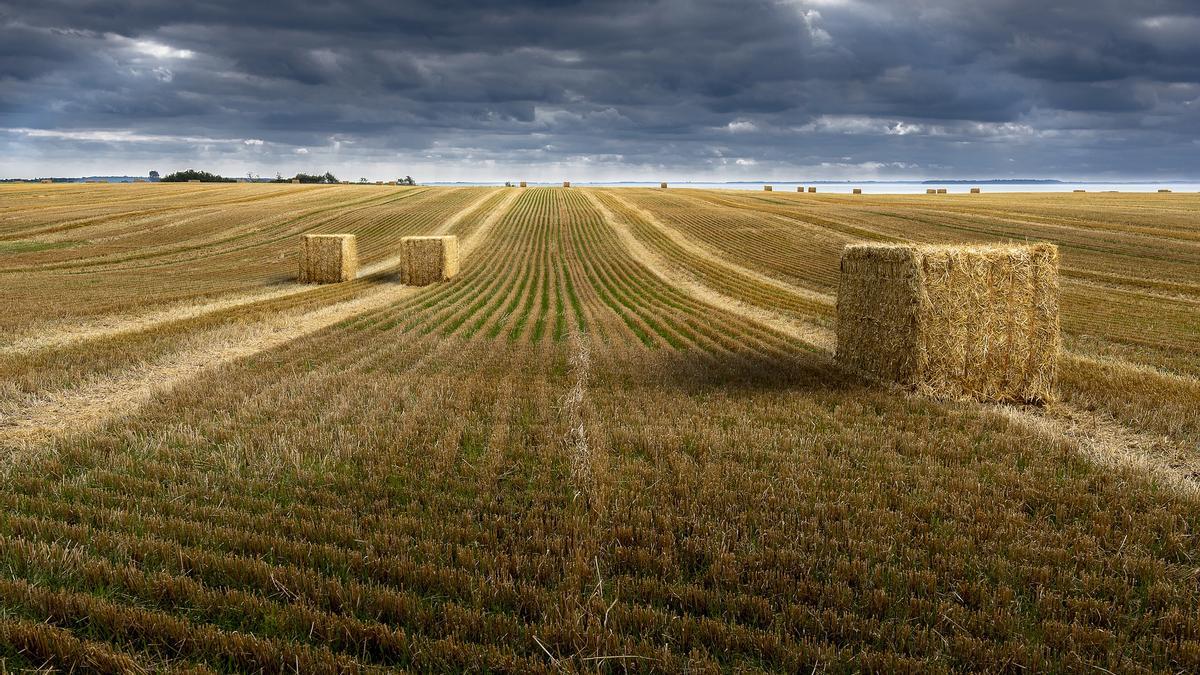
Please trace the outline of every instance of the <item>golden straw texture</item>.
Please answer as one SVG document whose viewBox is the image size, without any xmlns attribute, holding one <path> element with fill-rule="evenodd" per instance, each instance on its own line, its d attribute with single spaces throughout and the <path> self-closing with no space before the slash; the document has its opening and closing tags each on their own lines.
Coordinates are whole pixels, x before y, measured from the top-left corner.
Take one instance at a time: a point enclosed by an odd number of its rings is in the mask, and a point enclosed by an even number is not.
<svg viewBox="0 0 1200 675">
<path fill-rule="evenodd" d="M 401 257 L 400 272 L 401 282 L 406 285 L 427 285 L 449 279 L 457 275 L 459 268 L 458 236 L 414 236 L 401 239 Z"/>
<path fill-rule="evenodd" d="M 851 245 L 843 250 L 838 304 L 837 357 L 840 363 L 905 385 L 922 394 L 940 398 L 1040 403 L 1053 400 L 1060 344 L 1058 298 L 1058 250 L 1053 244 L 1022 246 Z"/>
<path fill-rule="evenodd" d="M 303 235 L 301 241 L 301 252 L 299 264 L 299 282 L 304 283 L 334 283 L 353 280 L 357 276 L 358 262 L 356 236 L 351 234 L 323 234 L 321 235 Z"/>
</svg>

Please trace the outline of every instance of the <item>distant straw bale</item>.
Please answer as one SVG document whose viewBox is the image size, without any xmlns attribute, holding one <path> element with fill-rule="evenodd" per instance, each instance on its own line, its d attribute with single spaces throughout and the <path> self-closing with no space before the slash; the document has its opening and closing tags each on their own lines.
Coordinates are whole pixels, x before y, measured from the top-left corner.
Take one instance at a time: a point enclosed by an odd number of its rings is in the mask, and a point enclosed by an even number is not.
<svg viewBox="0 0 1200 675">
<path fill-rule="evenodd" d="M 354 280 L 357 274 L 358 262 L 356 236 L 351 234 L 324 234 L 320 235 L 303 235 L 301 241 L 301 250 L 298 279 L 300 283 L 335 283 Z"/>
<path fill-rule="evenodd" d="M 666 182 L 661 182 L 660 185 L 660 189 L 667 189 L 668 187 L 668 183 Z"/>
<path fill-rule="evenodd" d="M 568 188 L 572 186 L 571 185 L 570 181 L 563 181 L 563 186 L 564 188 Z"/>
<path fill-rule="evenodd" d="M 400 272 L 401 282 L 406 285 L 422 286 L 450 279 L 458 274 L 460 262 L 457 236 L 412 236 L 402 238 Z"/>
<path fill-rule="evenodd" d="M 941 398 L 1040 403 L 1053 400 L 1060 344 L 1058 296 L 1058 248 L 1052 244 L 993 246 L 928 246 L 924 245 L 850 245 L 843 250 L 838 298 L 837 359 L 843 364 L 888 380 L 896 381 L 922 394 Z"/>
<path fill-rule="evenodd" d="M 805 191 L 805 187 L 803 186 L 797 186 L 796 191 L 801 193 Z"/>
<path fill-rule="evenodd" d="M 1074 188 L 1073 193 L 1084 193 L 1087 191 L 1084 189 L 1075 189 Z"/>
<path fill-rule="evenodd" d="M 862 189 L 860 188 L 853 188 L 852 190 L 852 194 L 861 195 L 862 193 Z"/>
<path fill-rule="evenodd" d="M 525 181 L 520 181 L 519 186 L 522 188 L 526 188 L 527 186 L 527 182 Z"/>
<path fill-rule="evenodd" d="M 937 190 L 937 194 L 947 194 L 948 190 L 945 188 L 938 188 Z"/>
<path fill-rule="evenodd" d="M 971 188 L 970 189 L 970 194 L 980 194 L 982 190 L 978 187 L 973 187 Z"/>
<path fill-rule="evenodd" d="M 927 188 L 926 193 L 927 194 L 937 194 L 937 190 L 934 188 Z"/>
<path fill-rule="evenodd" d="M 769 185 L 764 185 L 763 188 L 764 191 L 769 192 L 773 191 L 773 186 Z"/>
<path fill-rule="evenodd" d="M 817 188 L 815 187 L 810 187 L 812 186 L 808 187 L 808 192 L 811 193 L 815 193 L 817 192 Z"/>
<path fill-rule="evenodd" d="M 1170 193 L 1173 191 L 1170 189 L 1158 189 L 1158 193 Z"/>
</svg>

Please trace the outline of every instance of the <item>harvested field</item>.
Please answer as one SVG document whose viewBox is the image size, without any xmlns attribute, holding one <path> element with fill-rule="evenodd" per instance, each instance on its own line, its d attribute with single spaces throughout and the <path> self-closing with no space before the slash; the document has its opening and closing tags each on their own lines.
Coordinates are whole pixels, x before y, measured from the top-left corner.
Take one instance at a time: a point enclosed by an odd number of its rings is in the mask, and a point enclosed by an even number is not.
<svg viewBox="0 0 1200 675">
<path fill-rule="evenodd" d="M 34 242 L 0 250 L 0 634 L 0 661 L 8 668 L 340 672 L 357 670 L 650 671 L 987 671 L 1190 672 L 1200 669 L 1200 587 L 1196 583 L 1200 520 L 1200 194 L 950 194 L 942 197 L 646 188 L 506 189 L 246 184 L 16 185 L 0 185 L 0 242 Z M 940 400 L 872 382 L 839 365 L 832 352 L 842 251 L 848 244 L 998 246 L 1030 240 L 1058 246 L 1062 344 L 1055 401 L 1039 408 Z M 295 283 L 301 234 L 356 234 L 362 266 L 356 280 L 320 286 Z M 401 286 L 403 238 L 452 235 L 461 239 L 461 271 L 444 284 Z"/>
</svg>

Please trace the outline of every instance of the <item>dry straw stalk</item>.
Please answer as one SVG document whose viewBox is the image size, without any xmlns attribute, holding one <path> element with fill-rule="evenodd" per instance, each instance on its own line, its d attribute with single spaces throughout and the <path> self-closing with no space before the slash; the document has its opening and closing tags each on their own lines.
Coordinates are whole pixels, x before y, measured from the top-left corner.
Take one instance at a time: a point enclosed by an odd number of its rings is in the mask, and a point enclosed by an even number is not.
<svg viewBox="0 0 1200 675">
<path fill-rule="evenodd" d="M 837 359 L 845 365 L 909 387 L 922 394 L 940 398 L 1039 403 L 1053 400 L 1060 344 L 1058 296 L 1058 250 L 1053 244 L 1020 246 L 851 245 L 843 250 L 838 300 Z"/>
<path fill-rule="evenodd" d="M 322 235 L 303 235 L 301 241 L 301 252 L 299 264 L 299 282 L 304 283 L 335 283 L 353 280 L 357 276 L 358 260 L 356 237 L 351 234 L 324 234 Z"/>
<path fill-rule="evenodd" d="M 457 236 L 414 236 L 401 239 L 401 255 L 400 272 L 401 282 L 406 285 L 420 286 L 447 280 L 457 275 L 460 262 Z"/>
</svg>

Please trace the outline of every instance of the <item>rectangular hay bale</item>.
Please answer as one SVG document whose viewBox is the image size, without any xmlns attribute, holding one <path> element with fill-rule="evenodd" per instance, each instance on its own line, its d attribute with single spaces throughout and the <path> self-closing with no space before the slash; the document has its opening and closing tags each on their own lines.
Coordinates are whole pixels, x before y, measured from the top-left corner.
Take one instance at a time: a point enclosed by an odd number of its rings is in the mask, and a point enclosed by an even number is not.
<svg viewBox="0 0 1200 675">
<path fill-rule="evenodd" d="M 334 283 L 350 281 L 356 278 L 358 267 L 358 258 L 356 236 L 351 234 L 302 235 L 298 279 L 300 283 Z"/>
<path fill-rule="evenodd" d="M 862 193 L 862 189 L 860 188 L 853 188 L 852 190 L 852 194 L 861 195 Z"/>
<path fill-rule="evenodd" d="M 401 248 L 400 278 L 402 284 L 418 286 L 427 285 L 450 279 L 459 273 L 459 253 L 457 236 L 412 236 L 401 238 Z"/>
<path fill-rule="evenodd" d="M 978 187 L 973 187 L 971 188 L 970 189 L 970 194 L 980 194 L 982 190 Z"/>
<path fill-rule="evenodd" d="M 764 191 L 769 192 L 773 191 L 773 186 L 769 185 L 764 185 L 763 188 Z"/>
<path fill-rule="evenodd" d="M 525 181 L 520 181 L 519 186 L 522 188 L 526 188 L 527 186 L 527 182 Z"/>
<path fill-rule="evenodd" d="M 849 245 L 843 250 L 837 308 L 837 360 L 846 365 L 903 385 L 923 394 L 939 398 L 1038 403 L 1054 400 L 1060 344 L 1058 293 L 1058 249 L 1053 244 L 973 246 L 884 245 Z"/>
<path fill-rule="evenodd" d="M 816 193 L 817 191 L 816 187 L 808 187 L 808 192 L 811 193 Z"/>
<path fill-rule="evenodd" d="M 565 188 L 569 188 L 572 186 L 571 185 L 570 181 L 563 181 L 563 187 Z"/>
<path fill-rule="evenodd" d="M 940 188 L 936 190 L 937 194 L 947 194 L 948 190 L 945 188 Z"/>
<path fill-rule="evenodd" d="M 797 186 L 796 191 L 796 192 L 803 193 L 805 190 L 804 186 Z"/>
<path fill-rule="evenodd" d="M 660 189 L 667 189 L 668 187 L 668 183 L 666 182 L 661 182 L 660 185 Z"/>
</svg>

